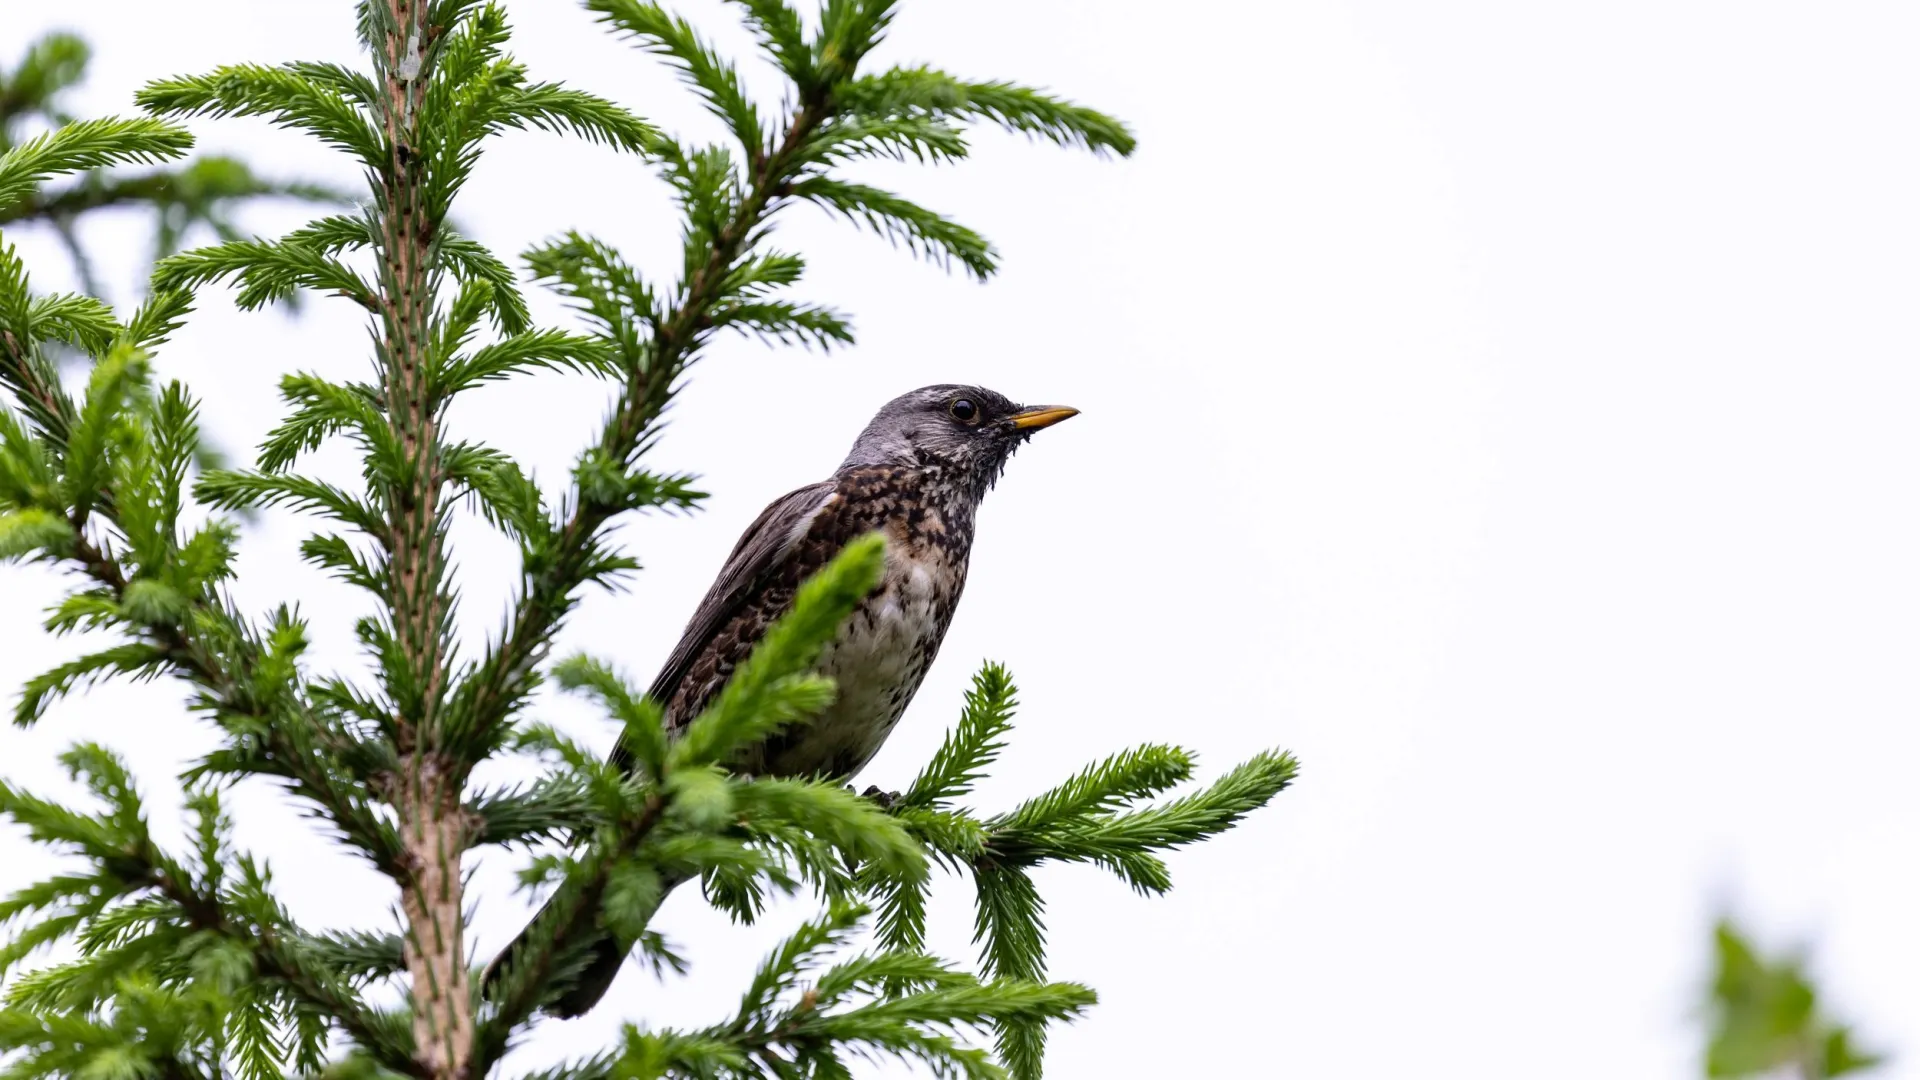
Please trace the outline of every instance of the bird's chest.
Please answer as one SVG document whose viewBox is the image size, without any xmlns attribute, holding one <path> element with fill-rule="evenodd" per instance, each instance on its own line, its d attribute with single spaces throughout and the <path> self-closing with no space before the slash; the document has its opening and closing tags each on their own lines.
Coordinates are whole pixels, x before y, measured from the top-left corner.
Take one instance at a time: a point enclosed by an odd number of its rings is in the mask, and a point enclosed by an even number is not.
<svg viewBox="0 0 1920 1080">
<path fill-rule="evenodd" d="M 836 682 L 836 698 L 788 748 L 775 770 L 787 775 L 820 773 L 849 777 L 877 751 L 910 702 L 934 658 L 957 603 L 965 574 L 965 554 L 940 545 L 919 543 L 897 533 L 889 539 L 887 567 L 881 586 L 852 614 L 822 656 L 819 671 Z"/>
<path fill-rule="evenodd" d="M 822 671 L 838 680 L 840 700 L 863 711 L 892 708 L 896 715 L 913 688 L 938 645 L 951 616 L 959 586 L 959 570 L 938 552 L 906 552 L 896 555 L 890 550 L 888 568 L 881 587 L 856 610 L 823 656 Z"/>
</svg>

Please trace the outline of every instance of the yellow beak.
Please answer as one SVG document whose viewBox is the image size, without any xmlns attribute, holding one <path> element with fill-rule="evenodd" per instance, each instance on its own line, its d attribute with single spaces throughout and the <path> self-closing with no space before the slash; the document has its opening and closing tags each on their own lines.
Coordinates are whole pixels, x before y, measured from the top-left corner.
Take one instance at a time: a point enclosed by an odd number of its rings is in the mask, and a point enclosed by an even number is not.
<svg viewBox="0 0 1920 1080">
<path fill-rule="evenodd" d="M 1070 407 L 1058 406 L 1038 406 L 1028 408 L 1014 415 L 1011 419 L 1016 430 L 1036 430 L 1048 427 L 1077 415 L 1079 410 Z"/>
</svg>

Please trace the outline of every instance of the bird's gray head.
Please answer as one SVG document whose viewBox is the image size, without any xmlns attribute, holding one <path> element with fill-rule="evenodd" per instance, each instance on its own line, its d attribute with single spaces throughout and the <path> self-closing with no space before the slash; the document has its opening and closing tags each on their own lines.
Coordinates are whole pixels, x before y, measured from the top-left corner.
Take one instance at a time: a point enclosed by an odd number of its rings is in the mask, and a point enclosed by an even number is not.
<svg viewBox="0 0 1920 1080">
<path fill-rule="evenodd" d="M 945 384 L 921 388 L 896 398 L 883 406 L 859 437 L 841 469 L 878 465 L 899 465 L 938 469 L 979 497 L 993 484 L 1016 449 L 1036 432 L 1077 414 L 1075 409 L 1058 406 L 1021 406 L 996 392 L 981 387 Z"/>
</svg>

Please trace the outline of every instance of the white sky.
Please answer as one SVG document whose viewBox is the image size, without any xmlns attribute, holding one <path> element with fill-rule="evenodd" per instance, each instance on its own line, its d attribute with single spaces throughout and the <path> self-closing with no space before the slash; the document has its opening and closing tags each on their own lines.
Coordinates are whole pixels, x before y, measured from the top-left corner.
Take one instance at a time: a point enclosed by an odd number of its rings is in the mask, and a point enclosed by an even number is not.
<svg viewBox="0 0 1920 1080">
<path fill-rule="evenodd" d="M 1900 1059 L 1884 1076 L 1920 1078 L 1920 795 L 1910 776 L 1920 749 L 1920 504 L 1916 504 L 1920 147 L 1914 136 L 1920 8 L 1900 3 L 1295 0 L 1282 4 L 908 0 L 884 56 L 1051 87 L 1134 123 L 1142 149 L 1117 165 L 993 136 L 958 170 L 874 170 L 992 237 L 1007 267 L 987 288 L 939 272 L 807 210 L 783 231 L 813 262 L 804 293 L 854 313 L 861 344 L 828 358 L 728 341 L 703 361 L 656 463 L 703 472 L 716 497 L 695 519 L 638 521 L 624 534 L 650 567 L 624 597 L 590 596 L 565 638 L 650 676 L 740 529 L 772 496 L 825 475 L 879 402 L 922 383 L 965 380 L 1086 411 L 1021 454 L 986 508 L 966 604 L 906 724 L 860 781 L 899 786 L 937 743 L 982 657 L 1012 665 L 1026 701 L 1013 747 L 982 801 L 1000 807 L 1103 754 L 1152 738 L 1196 748 L 1208 776 L 1262 746 L 1290 747 L 1305 761 L 1300 784 L 1236 833 L 1175 857 L 1176 891 L 1149 902 L 1091 869 L 1048 872 L 1053 973 L 1100 989 L 1101 1007 L 1052 1041 L 1051 1075 L 1685 1077 L 1697 1070 L 1693 1008 L 1713 913 L 1730 904 L 1775 944 L 1808 942 L 1833 1002 Z M 347 2 L 15 5 L 1 46 L 9 60 L 43 27 L 76 27 L 99 49 L 87 112 L 123 111 L 144 80 L 239 60 L 354 59 Z M 637 162 L 550 136 L 513 136 L 486 159 L 458 214 L 503 255 L 570 226 L 593 230 L 661 272 L 678 252 L 663 190 Z M 301 316 L 236 315 L 216 292 L 160 361 L 204 396 L 211 431 L 227 447 L 252 446 L 279 414 L 274 381 L 296 367 L 354 378 L 369 362 L 362 322 L 336 301 Z M 622 1017 L 691 1024 L 719 1018 L 783 920 L 739 931 L 681 893 L 660 920 L 696 962 L 696 978 L 664 989 L 630 973 L 600 1016 L 546 1029 L 515 1061 L 528 1066 L 599 1046 Z M 122 747 L 165 807 L 173 770 L 210 742 L 168 684 L 104 689 L 65 704 L 34 733 L 0 732 L 5 774 L 59 790 L 50 756 L 81 736 Z M 531 72 L 613 96 L 673 130 L 711 131 L 657 63 L 595 31 L 572 3 L 510 3 Z M 379 918 L 390 896 L 266 793 L 251 795 L 240 826 L 302 916 L 331 925 Z M 549 376 L 481 394 L 455 420 L 555 478 L 598 421 L 598 389 Z M 316 625 L 316 668 L 354 663 L 346 630 L 359 605 L 292 557 L 304 525 L 275 515 L 245 543 L 246 604 L 297 600 Z M 59 591 L 45 573 L 5 569 L 0 682 L 10 687 L 79 647 L 42 637 L 34 614 Z M 353 177 L 341 160 L 254 121 L 198 123 L 204 149 L 240 150 L 271 171 Z M 462 553 L 468 622 L 491 629 L 505 597 L 506 547 L 474 535 Z M 969 957 L 966 885 L 949 880 L 935 917 L 942 952 Z M 47 860 L 11 832 L 0 834 L 0 887 L 34 879 Z M 44 236 L 19 237 L 44 288 L 64 283 L 64 258 Z M 487 954 L 518 926 L 517 901 L 481 913 L 477 948 Z M 733 46 L 745 42 L 715 1 L 679 5 Z M 96 249 L 144 242 L 143 225 L 116 220 L 91 234 Z M 609 739 L 569 700 L 542 713 Z M 273 209 L 250 223 L 276 234 L 301 216 Z M 478 880 L 496 894 L 509 868 L 490 860 Z"/>
</svg>

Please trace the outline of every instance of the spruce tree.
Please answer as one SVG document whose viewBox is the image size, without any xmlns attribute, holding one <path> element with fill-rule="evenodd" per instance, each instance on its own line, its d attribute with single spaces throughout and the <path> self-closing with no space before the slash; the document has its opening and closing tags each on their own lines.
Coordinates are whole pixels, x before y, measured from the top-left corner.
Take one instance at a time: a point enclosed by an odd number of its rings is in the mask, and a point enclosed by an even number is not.
<svg viewBox="0 0 1920 1080">
<path fill-rule="evenodd" d="M 171 851 L 153 839 L 137 781 L 110 746 L 77 744 L 62 759 L 93 797 L 73 806 L 0 782 L 0 812 L 83 867 L 19 889 L 2 903 L 0 1049 L 15 1077 L 486 1076 L 582 968 L 571 927 L 597 920 L 655 964 L 684 964 L 647 925 L 667 876 L 701 875 L 708 901 L 750 921 L 774 892 L 817 897 L 821 911 L 768 956 L 731 1014 L 695 1031 L 631 1024 L 620 1041 L 544 1077 L 842 1077 L 858 1055 L 914 1059 L 942 1076 L 1039 1076 L 1045 1030 L 1094 1004 L 1090 989 L 1047 980 L 1043 904 L 1031 872 L 1045 862 L 1091 862 L 1146 894 L 1171 886 L 1161 852 L 1215 835 L 1274 797 L 1295 775 L 1289 755 L 1264 753 L 1181 795 L 1196 765 L 1175 746 L 1144 746 L 1097 763 L 1004 813 L 974 810 L 969 794 L 1008 742 L 1017 696 L 1006 670 L 982 668 L 945 743 L 898 799 L 864 798 L 837 784 L 731 776 L 719 766 L 735 748 L 810 717 L 834 692 L 810 665 L 881 571 L 881 540 L 858 541 L 811 581 L 710 708 L 676 738 L 607 657 L 549 658 L 549 646 L 581 593 L 636 569 L 609 534 L 621 515 L 696 506 L 694 480 L 648 467 L 663 412 L 704 345 L 723 330 L 822 346 L 851 340 L 842 315 L 789 298 L 805 262 L 770 243 L 781 210 L 809 201 L 983 279 L 997 259 L 984 237 L 930 210 L 839 174 L 853 158 L 953 162 L 967 156 L 966 127 L 984 123 L 1093 152 L 1129 153 L 1133 138 L 1112 118 L 1014 83 L 969 81 L 926 67 L 873 70 L 864 62 L 892 19 L 892 0 L 827 0 L 806 20 L 782 0 L 736 2 L 787 89 L 777 108 L 749 99 L 733 66 L 682 19 L 640 0 L 588 0 L 608 28 L 671 63 L 732 135 L 728 145 L 688 145 L 608 100 L 532 76 L 506 52 L 510 30 L 499 6 L 474 0 L 366 0 L 355 7 L 366 64 L 240 65 L 150 84 L 137 98 L 148 117 L 73 122 L 0 156 L 0 215 L 34 197 L 45 178 L 111 165 L 175 159 L 189 148 L 181 117 L 261 115 L 328 143 L 365 169 L 365 209 L 319 219 L 279 239 L 236 239 L 162 260 L 145 303 L 123 317 L 86 295 L 36 295 L 11 246 L 0 249 L 0 556 L 61 565 L 76 584 L 46 619 L 49 631 L 109 630 L 116 642 L 30 680 L 14 718 L 31 725 L 61 696 L 113 675 L 181 679 L 221 744 L 184 774 L 192 842 Z M 671 183 L 683 221 L 684 267 L 676 281 L 646 281 L 607 244 L 574 232 L 525 251 L 526 276 L 571 301 L 581 329 L 535 326 L 513 267 L 448 224 L 459 193 L 491 135 L 526 127 L 564 131 L 647 160 Z M 374 335 L 371 373 L 359 383 L 286 375 L 286 415 L 245 470 L 197 469 L 197 399 L 154 369 L 202 286 L 230 281 L 243 309 L 309 290 L 361 307 Z M 287 914 L 264 862 L 235 847 L 222 793 L 248 778 L 269 778 L 399 888 L 395 924 L 339 933 L 302 928 Z M 301 551 L 377 606 L 357 627 L 372 674 L 357 678 L 312 671 L 302 658 L 309 631 L 292 606 L 250 614 L 229 599 L 239 531 L 225 513 L 290 506 L 323 523 Z M 542 488 L 509 456 L 446 425 L 450 401 L 480 384 L 560 368 L 610 381 L 615 402 L 559 491 Z M 483 988 L 466 933 L 465 854 L 489 846 L 535 851 L 523 878 L 560 898 Z M 459 655 L 448 531 L 459 499 L 517 544 L 521 571 L 508 617 L 476 655 Z M 594 698 L 620 727 L 638 767 L 624 774 L 526 712 L 543 678 Z M 936 870 L 972 879 L 979 957 L 972 968 L 926 953 L 926 907 Z M 300 473 L 303 455 L 338 438 L 358 448 L 363 482 L 346 487 Z M 535 755 L 548 765 L 538 782 L 500 788 L 473 783 L 475 765 L 497 755 Z M 91 357 L 84 386 L 64 386 L 46 355 L 59 342 Z M 74 958 L 32 966 L 56 943 Z"/>
</svg>

